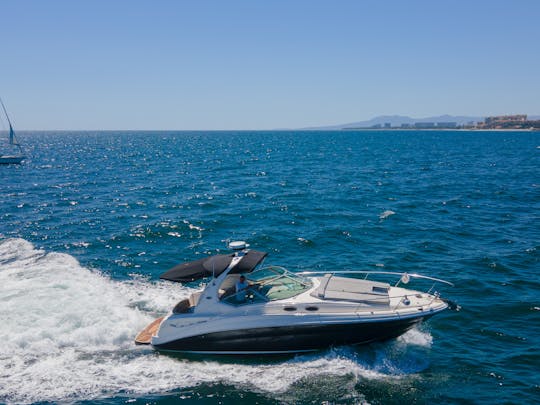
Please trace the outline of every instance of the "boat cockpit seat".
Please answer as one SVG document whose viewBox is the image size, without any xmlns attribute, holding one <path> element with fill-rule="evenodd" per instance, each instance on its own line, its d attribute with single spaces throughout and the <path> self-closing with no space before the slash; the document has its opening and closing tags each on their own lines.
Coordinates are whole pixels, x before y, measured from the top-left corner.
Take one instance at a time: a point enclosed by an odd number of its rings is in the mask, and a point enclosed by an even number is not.
<svg viewBox="0 0 540 405">
<path fill-rule="evenodd" d="M 186 313 L 191 312 L 194 307 L 198 304 L 199 299 L 201 295 L 201 292 L 195 292 L 188 298 L 184 299 L 177 303 L 173 309 L 173 313 L 177 314 L 180 313 Z"/>
<path fill-rule="evenodd" d="M 191 306 L 189 300 L 190 299 L 184 299 L 177 303 L 173 309 L 173 313 L 176 314 L 186 313 L 190 311 Z"/>
</svg>

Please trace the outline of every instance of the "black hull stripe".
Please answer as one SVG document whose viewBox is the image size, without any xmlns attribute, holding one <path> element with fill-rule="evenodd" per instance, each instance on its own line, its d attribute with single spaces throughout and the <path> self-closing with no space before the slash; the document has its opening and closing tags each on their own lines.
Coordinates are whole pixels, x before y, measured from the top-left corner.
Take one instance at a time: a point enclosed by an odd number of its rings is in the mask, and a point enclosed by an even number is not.
<svg viewBox="0 0 540 405">
<path fill-rule="evenodd" d="M 327 325 L 323 324 L 257 328 L 211 333 L 181 339 L 153 346 L 158 349 L 171 351 L 206 353 L 285 353 L 320 350 L 332 346 L 365 344 L 377 341 L 382 341 L 398 337 L 418 323 L 422 321 L 422 317 L 383 322 Z"/>
</svg>

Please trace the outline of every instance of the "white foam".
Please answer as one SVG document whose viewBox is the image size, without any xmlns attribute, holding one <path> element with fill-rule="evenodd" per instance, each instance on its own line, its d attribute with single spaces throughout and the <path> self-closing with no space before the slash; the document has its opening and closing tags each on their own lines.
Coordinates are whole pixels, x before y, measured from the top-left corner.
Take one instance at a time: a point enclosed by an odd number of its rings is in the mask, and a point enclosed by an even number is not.
<svg viewBox="0 0 540 405">
<path fill-rule="evenodd" d="M 412 329 L 407 332 L 401 336 L 397 338 L 397 342 L 407 345 L 414 345 L 429 348 L 431 347 L 433 340 L 432 336 L 428 333 L 417 329 Z"/>
<path fill-rule="evenodd" d="M 383 220 L 389 217 L 390 216 L 395 215 L 395 212 L 390 210 L 386 210 L 379 215 L 379 219 L 382 220 Z"/>
<path fill-rule="evenodd" d="M 416 345 L 430 346 L 432 338 L 426 333 L 413 330 L 391 344 L 368 349 L 363 354 L 376 352 L 375 361 L 372 355 L 363 355 L 353 349 L 342 348 L 312 355 L 300 356 L 280 362 L 236 363 L 202 360 L 196 361 L 160 355 L 148 347 L 134 346 L 133 341 L 134 335 L 159 314 L 163 314 L 178 300 L 187 296 L 192 291 L 180 285 L 162 282 L 151 282 L 139 276 L 127 281 L 115 281 L 97 271 L 84 268 L 70 255 L 46 252 L 21 239 L 8 239 L 0 242 L 0 342 L 0 402 L 15 403 L 27 403 L 39 401 L 68 401 L 126 395 L 158 394 L 177 389 L 218 382 L 256 391 L 274 393 L 284 392 L 301 379 L 327 375 L 348 376 L 352 375 L 356 378 L 398 378 L 410 369 L 399 366 L 409 355 L 406 348 Z M 399 355 L 394 354 L 396 345 L 401 348 Z"/>
</svg>

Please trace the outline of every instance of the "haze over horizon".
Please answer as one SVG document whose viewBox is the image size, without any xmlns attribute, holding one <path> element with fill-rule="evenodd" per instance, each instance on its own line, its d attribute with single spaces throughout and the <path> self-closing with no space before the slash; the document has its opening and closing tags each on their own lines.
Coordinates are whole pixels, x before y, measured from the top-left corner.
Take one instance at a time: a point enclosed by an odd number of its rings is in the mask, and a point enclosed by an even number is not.
<svg viewBox="0 0 540 405">
<path fill-rule="evenodd" d="M 533 116 L 540 115 L 540 56 L 536 50 L 540 32 L 540 1 L 526 0 L 510 3 L 504 1 L 446 2 L 417 1 L 341 2 L 315 1 L 212 1 L 190 2 L 162 0 L 154 2 L 120 0 L 83 2 L 26 0 L 18 2 L 0 2 L 4 59 L 0 66 L 0 93 L 17 130 L 179 129 L 186 130 L 268 129 L 328 126 L 367 120 L 383 115 L 425 117 L 442 115 L 481 116 L 524 113 Z"/>
</svg>

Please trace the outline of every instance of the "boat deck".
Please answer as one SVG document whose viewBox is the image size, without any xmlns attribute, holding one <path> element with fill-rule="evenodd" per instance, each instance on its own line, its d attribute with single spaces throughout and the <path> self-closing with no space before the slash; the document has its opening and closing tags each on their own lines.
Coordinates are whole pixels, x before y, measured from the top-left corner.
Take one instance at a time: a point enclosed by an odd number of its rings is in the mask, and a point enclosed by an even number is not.
<svg viewBox="0 0 540 405">
<path fill-rule="evenodd" d="M 158 329 L 164 317 L 161 317 L 156 319 L 145 328 L 136 336 L 135 340 L 135 344 L 142 345 L 147 345 L 151 343 L 151 338 L 156 335 Z"/>
</svg>

